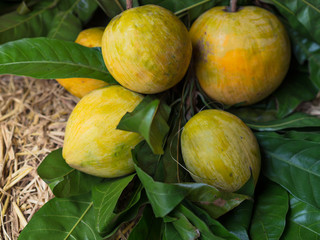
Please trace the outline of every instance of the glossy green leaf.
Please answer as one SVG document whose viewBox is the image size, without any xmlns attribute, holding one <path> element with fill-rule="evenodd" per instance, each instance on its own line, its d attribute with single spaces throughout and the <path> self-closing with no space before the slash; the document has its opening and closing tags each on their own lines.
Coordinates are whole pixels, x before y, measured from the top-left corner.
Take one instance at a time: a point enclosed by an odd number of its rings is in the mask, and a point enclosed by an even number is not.
<svg viewBox="0 0 320 240">
<path fill-rule="evenodd" d="M 111 83 L 115 83 L 115 81 L 106 68 L 100 51 L 93 48 L 88 48 L 72 42 L 54 39 L 44 38 L 33 38 L 31 39 L 24 39 L 10 42 L 0 46 L 0 53 L 2 57 L 0 59 L 0 74 L 11 74 L 28 76 L 36 78 L 43 78 L 47 79 L 52 78 L 63 78 L 78 77 L 99 79 Z"/>
<path fill-rule="evenodd" d="M 316 207 L 320 208 L 320 192 L 317 190 L 320 183 L 320 161 L 319 156 L 320 142 L 310 141 L 307 139 L 293 139 L 286 135 L 282 135 L 275 133 L 261 132 L 255 134 L 262 149 L 263 159 L 263 167 L 262 167 L 264 175 L 273 181 L 281 185 L 296 197 Z"/>
<path fill-rule="evenodd" d="M 135 166 L 138 175 L 145 188 L 147 194 L 156 216 L 163 217 L 171 211 L 185 198 L 191 201 L 207 211 L 211 216 L 216 218 L 224 214 L 237 206 L 246 199 L 248 199 L 248 196 L 232 193 L 222 192 L 209 185 L 201 183 L 173 183 L 171 184 L 155 181 L 136 164 Z M 136 162 L 135 154 L 132 155 Z"/>
<path fill-rule="evenodd" d="M 144 209 L 143 214 L 141 218 L 130 234 L 128 240 L 139 240 L 144 239 L 161 240 L 161 234 L 162 222 L 161 218 L 156 218 L 153 213 L 151 208 L 148 204 Z"/>
<path fill-rule="evenodd" d="M 183 240 L 184 239 L 188 239 L 192 240 L 197 239 L 200 237 L 200 233 L 198 229 L 190 223 L 190 222 L 182 213 L 178 212 L 173 212 L 173 214 L 172 215 L 177 218 L 176 220 L 172 222 L 172 224 Z"/>
<path fill-rule="evenodd" d="M 234 234 L 228 231 L 218 220 L 214 219 L 204 210 L 189 202 L 185 201 L 184 203 L 185 207 L 186 207 L 190 210 L 198 217 L 207 225 L 211 232 L 217 236 L 224 238 L 222 239 L 235 240 L 239 240 L 239 238 Z"/>
<path fill-rule="evenodd" d="M 301 64 L 306 60 L 310 61 L 309 62 L 309 68 L 310 78 L 311 80 L 317 88 L 318 90 L 320 87 L 320 44 L 303 37 L 297 32 L 293 31 L 290 31 L 291 38 L 293 42 L 294 49 L 297 57 Z"/>
<path fill-rule="evenodd" d="M 11 41 L 23 38 L 31 37 L 35 37 L 46 36 L 46 35 L 50 29 L 51 22 L 58 10 L 56 7 L 59 1 L 57 0 L 44 0 L 35 5 L 30 13 L 21 16 L 18 12 L 14 11 L 10 13 L 0 16 L 0 44 Z"/>
<path fill-rule="evenodd" d="M 242 119 L 243 121 L 254 122 L 266 122 L 274 120 L 277 118 L 277 111 L 274 109 L 270 110 L 262 109 L 251 107 L 243 107 L 241 108 L 232 108 L 228 110 L 228 111 Z"/>
<path fill-rule="evenodd" d="M 241 203 L 238 207 L 229 212 L 221 218 L 220 219 L 223 223 L 224 226 L 231 232 L 240 239 L 243 240 L 249 240 L 248 229 L 249 231 L 249 226 L 251 221 L 253 209 L 253 203 L 252 199 L 247 200 L 249 201 L 245 201 Z M 237 191 L 238 193 L 245 194 L 253 198 L 255 189 L 255 183 L 252 174 L 251 175 L 249 179 L 244 186 Z"/>
<path fill-rule="evenodd" d="M 272 182 L 268 182 L 268 184 L 263 185 L 263 191 L 259 193 L 259 194 L 255 200 L 255 207 L 253 215 L 251 222 L 250 232 L 250 236 L 252 240 L 268 239 L 272 240 L 276 240 L 280 239 L 285 227 L 286 223 L 286 215 L 288 211 L 289 205 L 289 199 L 287 191 L 280 186 Z"/>
<path fill-rule="evenodd" d="M 74 239 L 89 240 L 103 240 L 96 231 L 93 208 L 93 205 L 90 194 L 89 194 L 71 198 L 54 198 L 45 204 L 41 209 L 37 211 L 28 224 L 21 233 L 18 239 L 21 240 L 33 240 L 37 239 L 56 240 Z"/>
<path fill-rule="evenodd" d="M 249 199 L 249 196 L 233 193 L 220 191 L 214 187 L 206 184 L 200 183 L 180 183 L 176 185 L 183 189 L 188 190 L 189 193 L 186 198 L 187 199 L 196 205 L 207 211 L 208 214 L 213 218 L 217 218 L 228 212 L 239 205 L 245 200 Z"/>
<path fill-rule="evenodd" d="M 296 72 L 291 75 L 289 75 L 281 86 L 274 94 L 275 98 L 277 99 L 278 107 L 278 118 L 282 118 L 291 113 L 295 110 L 298 105 L 304 101 L 308 101 L 313 99 L 316 97 L 318 90 L 310 80 L 308 74 Z"/>
<path fill-rule="evenodd" d="M 167 222 L 165 223 L 164 224 L 164 231 L 162 240 L 183 240 L 175 228 L 171 222 Z"/>
<path fill-rule="evenodd" d="M 96 0 L 96 1 L 108 17 L 112 18 L 117 15 L 121 13 L 122 11 L 126 10 L 126 0 Z M 138 0 L 133 0 L 133 7 L 139 6 L 139 4 Z"/>
<path fill-rule="evenodd" d="M 289 131 L 284 134 L 284 136 L 291 139 L 304 140 L 313 142 L 320 143 L 320 131 L 307 132 Z"/>
<path fill-rule="evenodd" d="M 281 239 L 288 240 L 294 239 L 297 240 L 316 240 L 320 239 L 320 210 L 297 199 L 290 195 L 290 209 L 288 217 L 285 231 Z"/>
<path fill-rule="evenodd" d="M 94 187 L 92 192 L 92 196 L 94 205 L 94 209 L 96 218 L 97 228 L 101 235 L 105 235 L 111 232 L 111 231 L 115 226 L 111 223 L 115 222 L 115 218 L 117 217 L 117 213 L 115 213 L 115 209 L 118 201 L 122 193 L 129 183 L 133 180 L 134 174 L 126 177 L 114 179 L 107 180 L 104 182 Z"/>
<path fill-rule="evenodd" d="M 182 155 L 180 149 L 180 142 L 179 140 L 181 128 L 185 123 L 181 118 L 182 118 L 179 111 L 181 106 L 177 105 L 172 108 L 171 114 L 168 123 L 170 127 L 169 133 L 165 143 L 164 150 L 164 154 L 155 160 L 157 164 L 154 173 L 154 180 L 168 183 L 187 182 L 192 181 L 190 175 L 180 166 L 184 164 L 182 160 Z M 143 158 L 139 159 L 139 164 L 142 162 Z"/>
<path fill-rule="evenodd" d="M 98 5 L 95 0 L 80 0 L 76 1 L 72 0 L 64 0 L 60 2 L 59 6 L 62 12 L 63 11 L 72 11 L 74 15 L 78 17 L 81 21 L 84 25 L 85 24 L 90 20 L 98 6 Z"/>
<path fill-rule="evenodd" d="M 133 192 L 133 196 L 130 196 L 129 203 L 126 203 L 125 209 L 121 211 L 120 212 L 116 211 L 116 215 L 111 224 L 115 227 L 111 228 L 110 227 L 110 232 L 106 233 L 103 237 L 108 238 L 115 236 L 114 234 L 117 234 L 120 228 L 131 223 L 140 217 L 142 209 L 148 204 L 148 199 L 146 196 L 145 192 L 140 188 L 141 189 L 137 189 Z M 125 193 L 126 194 L 125 190 L 124 190 L 117 205 L 122 204 L 122 197 L 123 195 L 126 199 Z M 135 203 L 136 199 L 138 201 Z M 128 195 L 132 195 L 132 192 L 131 194 Z"/>
<path fill-rule="evenodd" d="M 83 173 L 77 170 L 70 167 L 65 161 L 62 156 L 62 150 L 61 148 L 49 153 L 39 166 L 37 170 L 40 177 L 50 186 L 52 191 L 55 196 L 63 198 L 81 194 L 91 191 L 92 187 L 102 181 L 102 179 L 94 176 Z"/>
<path fill-rule="evenodd" d="M 262 131 L 276 131 L 286 129 L 299 128 L 316 127 L 320 127 L 320 119 L 314 116 L 309 115 L 304 113 L 297 112 L 290 115 L 282 119 L 279 119 L 266 122 L 255 123 L 251 121 L 245 121 L 246 124 L 251 128 L 255 130 Z"/>
<path fill-rule="evenodd" d="M 164 217 L 176 207 L 185 197 L 188 193 L 188 190 L 180 187 L 176 185 L 159 182 L 154 181 L 151 177 L 135 164 L 135 168 L 138 176 L 144 187 L 149 200 L 153 209 L 153 211 L 156 217 Z"/>
<path fill-rule="evenodd" d="M 47 36 L 50 38 L 53 38 L 57 39 L 74 41 L 81 30 L 82 26 L 81 21 L 74 15 L 68 11 L 64 12 L 60 11 L 54 17 L 52 21 L 52 26 Z"/>
<path fill-rule="evenodd" d="M 314 41 L 320 43 L 320 5 L 318 0 L 271 0 L 274 5 L 280 12 L 289 22 L 294 29 L 303 33 L 306 33 L 313 38 Z"/>
<path fill-rule="evenodd" d="M 55 15 L 51 23 L 49 31 L 46 37 L 64 40 L 74 41 L 81 30 L 82 24 L 87 22 L 91 17 L 94 11 L 96 10 L 97 6 L 96 2 L 92 0 L 64 0 L 60 1 L 57 7 L 60 10 Z"/>
<path fill-rule="evenodd" d="M 223 235 L 225 236 L 219 236 L 213 233 L 207 224 L 191 210 L 189 208 L 182 204 L 180 204 L 176 209 L 175 211 L 180 213 L 183 215 L 197 228 L 200 233 L 201 239 L 206 240 L 222 240 L 222 239 L 226 240 L 231 240 L 238 239 L 231 234 L 228 235 L 230 236 Z M 226 229 L 224 233 L 228 233 Z M 221 229 L 222 228 L 224 226 L 220 225 Z"/>
<path fill-rule="evenodd" d="M 133 112 L 129 112 L 124 115 L 118 124 L 117 129 L 140 133 L 144 138 L 147 142 L 151 148 L 154 154 L 163 154 L 163 141 L 169 130 L 169 127 L 167 123 L 171 108 L 164 103 L 160 103 L 160 100 L 156 99 L 153 100 L 150 96 L 146 96 L 143 100 L 134 110 Z"/>
<path fill-rule="evenodd" d="M 73 41 L 81 29 L 81 25 L 87 22 L 91 17 L 97 6 L 96 2 L 92 0 L 75 0 L 77 1 L 69 0 L 44 0 L 31 4 L 27 6 L 30 11 L 21 14 L 21 11 L 13 11 L 0 17 L 0 44 L 10 41 L 17 40 L 22 38 L 41 37 L 48 36 L 52 38 L 56 38 Z"/>
</svg>

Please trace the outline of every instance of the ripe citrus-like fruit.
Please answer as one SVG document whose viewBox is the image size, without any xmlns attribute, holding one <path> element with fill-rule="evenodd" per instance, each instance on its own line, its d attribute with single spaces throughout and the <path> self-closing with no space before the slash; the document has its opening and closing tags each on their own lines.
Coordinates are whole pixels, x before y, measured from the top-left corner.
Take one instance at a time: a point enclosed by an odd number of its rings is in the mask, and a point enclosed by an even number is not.
<svg viewBox="0 0 320 240">
<path fill-rule="evenodd" d="M 102 53 L 106 66 L 113 77 L 123 86 L 129 89 L 137 92 L 146 94 L 159 93 L 172 87 L 180 81 L 186 73 L 192 54 L 192 46 L 188 31 L 182 22 L 172 13 L 168 10 L 158 6 L 152 5 L 146 5 L 127 10 L 112 19 L 105 30 L 102 41 Z"/>
<path fill-rule="evenodd" d="M 58 82 L 69 92 L 73 95 L 78 97 L 81 98 L 88 93 L 95 89 L 108 85 L 107 83 L 101 80 L 92 79 L 88 78 L 69 78 L 65 79 L 57 79 Z M 94 27 L 96 28 L 91 28 L 81 31 L 78 36 L 75 42 L 81 45 L 88 47 L 101 47 L 101 42 L 104 29 L 103 27 Z"/>
<path fill-rule="evenodd" d="M 109 178 L 117 177 L 125 175 L 134 171 L 134 168 L 131 153 L 131 149 L 142 140 L 142 136 L 136 133 L 116 129 L 119 122 L 126 112 L 131 112 L 142 101 L 143 97 L 118 85 L 114 85 L 95 90 L 83 97 L 78 103 L 72 112 L 67 123 L 63 151 L 63 156 L 66 161 L 71 167 L 92 175 Z"/>
<path fill-rule="evenodd" d="M 211 98 L 228 105 L 232 105 L 241 103 L 245 105 L 256 103 L 269 95 L 280 85 L 286 74 L 289 67 L 291 53 L 290 50 L 290 43 L 285 29 L 277 17 L 268 11 L 258 7 L 250 6 L 239 8 L 238 12 L 228 12 L 225 7 L 215 7 L 206 12 L 197 19 L 191 27 L 190 31 L 195 57 L 195 63 L 196 75 L 202 88 Z"/>
<path fill-rule="evenodd" d="M 256 139 L 252 132 L 239 118 L 232 114 L 219 110 L 204 110 L 193 116 L 187 123 L 182 131 L 181 142 L 181 148 L 184 161 L 188 169 L 194 174 L 192 176 L 196 182 L 203 182 L 214 186 L 222 190 L 232 192 L 236 191 L 242 187 L 249 179 L 251 175 L 251 171 L 256 184 L 260 170 L 260 153 L 258 144 Z"/>
</svg>

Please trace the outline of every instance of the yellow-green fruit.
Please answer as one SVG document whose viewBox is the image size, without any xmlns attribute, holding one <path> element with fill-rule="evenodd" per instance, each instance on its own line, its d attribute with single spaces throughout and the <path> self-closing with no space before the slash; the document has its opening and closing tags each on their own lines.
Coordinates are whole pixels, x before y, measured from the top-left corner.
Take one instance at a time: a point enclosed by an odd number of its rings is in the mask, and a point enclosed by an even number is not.
<svg viewBox="0 0 320 240">
<path fill-rule="evenodd" d="M 88 78 L 69 78 L 65 79 L 57 79 L 58 82 L 69 92 L 73 95 L 81 98 L 93 90 L 108 85 L 107 83 L 101 80 L 92 79 Z M 96 28 L 91 28 L 81 31 L 78 36 L 75 42 L 81 45 L 88 47 L 101 47 L 101 42 L 103 34 L 105 28 L 101 27 L 94 27 Z"/>
<path fill-rule="evenodd" d="M 102 53 L 106 66 L 113 77 L 123 86 L 134 91 L 147 94 L 158 93 L 168 89 L 175 85 L 182 79 L 186 72 L 192 55 L 192 46 L 188 31 L 181 21 L 172 13 L 168 10 L 158 6 L 152 5 L 146 5 L 127 10 L 112 19 L 105 30 L 102 41 Z"/>
<path fill-rule="evenodd" d="M 252 6 L 240 7 L 237 12 L 230 12 L 226 11 L 226 7 L 215 7 L 206 12 L 195 21 L 190 30 L 190 33 L 194 50 L 196 75 L 202 88 L 211 98 L 228 105 L 238 104 L 241 103 L 245 105 L 256 103 L 269 95 L 280 85 L 286 74 L 289 67 L 291 54 L 290 49 L 290 43 L 284 27 L 275 15 L 264 9 Z"/>
<path fill-rule="evenodd" d="M 142 101 L 143 97 L 118 85 L 114 85 L 95 90 L 83 97 L 78 103 L 72 112 L 67 123 L 63 151 L 63 157 L 70 166 L 86 173 L 96 176 L 110 178 L 122 176 L 133 172 L 134 168 L 131 153 L 131 149 L 143 139 L 141 135 L 131 132 L 116 129 L 119 122 L 126 112 L 131 112 Z"/>
<path fill-rule="evenodd" d="M 187 167 L 194 175 L 192 176 L 196 182 L 203 182 L 212 185 L 222 190 L 232 192 L 236 191 L 242 187 L 249 179 L 252 171 L 253 177 L 256 184 L 260 170 L 260 155 L 259 146 L 255 137 L 250 129 L 236 116 L 227 112 L 219 110 L 204 110 L 193 116 L 187 123 L 182 131 L 181 142 L 181 148 L 184 161 Z"/>
</svg>

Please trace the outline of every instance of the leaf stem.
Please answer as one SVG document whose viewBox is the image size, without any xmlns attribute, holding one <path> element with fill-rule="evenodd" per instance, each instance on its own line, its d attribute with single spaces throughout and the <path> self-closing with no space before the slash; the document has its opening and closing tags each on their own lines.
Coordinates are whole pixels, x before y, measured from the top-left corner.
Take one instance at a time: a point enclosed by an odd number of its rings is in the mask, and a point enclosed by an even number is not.
<svg viewBox="0 0 320 240">
<path fill-rule="evenodd" d="M 127 10 L 133 7 L 133 0 L 126 0 L 126 8 Z"/>
<path fill-rule="evenodd" d="M 124 9 L 119 1 L 120 0 L 115 0 L 116 5 L 117 4 L 121 11 L 124 11 Z M 98 0 L 98 2 L 99 2 L 99 1 Z"/>
<path fill-rule="evenodd" d="M 197 3 L 185 8 L 178 11 L 173 14 L 177 15 L 183 12 L 191 9 L 198 6 L 210 1 L 211 0 L 204 0 L 202 1 Z"/>
<path fill-rule="evenodd" d="M 237 0 L 230 0 L 230 12 L 234 12 L 233 13 L 237 11 Z"/>
</svg>

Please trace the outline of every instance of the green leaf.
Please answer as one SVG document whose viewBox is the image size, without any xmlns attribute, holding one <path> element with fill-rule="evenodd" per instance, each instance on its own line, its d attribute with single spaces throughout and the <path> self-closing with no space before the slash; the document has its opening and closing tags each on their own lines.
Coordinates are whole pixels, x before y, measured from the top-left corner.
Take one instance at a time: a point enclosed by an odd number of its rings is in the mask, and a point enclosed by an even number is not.
<svg viewBox="0 0 320 240">
<path fill-rule="evenodd" d="M 173 214 L 172 215 L 178 219 L 174 221 L 173 220 L 172 224 L 183 240 L 184 239 L 188 239 L 192 240 L 197 239 L 200 237 L 200 233 L 198 229 L 190 223 L 190 222 L 182 213 L 178 212 L 173 212 Z"/>
<path fill-rule="evenodd" d="M 295 110 L 298 105 L 304 101 L 308 101 L 313 99 L 316 97 L 318 90 L 310 80 L 308 74 L 304 73 L 295 72 L 294 74 L 289 75 L 281 86 L 274 94 L 277 100 L 278 106 L 278 112 L 277 117 L 282 118 L 291 113 Z"/>
<path fill-rule="evenodd" d="M 239 238 L 234 234 L 230 232 L 218 221 L 214 219 L 204 210 L 189 202 L 185 201 L 184 203 L 186 207 L 190 210 L 206 224 L 212 233 L 224 239 L 233 240 L 239 240 Z"/>
<path fill-rule="evenodd" d="M 51 187 L 53 194 L 57 197 L 63 198 L 82 194 L 91 191 L 92 187 L 102 181 L 102 178 L 100 178 L 83 173 L 70 167 L 65 161 L 62 156 L 62 147 L 50 153 L 42 162 L 39 166 L 37 170 L 40 177 Z"/>
<path fill-rule="evenodd" d="M 146 195 L 144 191 L 143 192 L 141 188 L 136 190 L 135 189 L 133 196 L 130 196 L 130 201 L 127 205 L 125 209 L 121 211 L 120 212 L 116 211 L 117 215 L 112 222 L 112 224 L 114 227 L 110 233 L 104 235 L 105 238 L 109 238 L 113 236 L 117 233 L 120 228 L 126 225 L 131 224 L 137 219 L 141 216 L 141 212 L 146 205 L 148 204 L 148 200 Z M 120 201 L 118 203 L 122 204 L 122 200 L 121 199 L 124 194 L 125 196 L 125 189 L 124 191 L 120 197 Z M 135 200 L 139 200 L 136 202 L 135 204 Z"/>
<path fill-rule="evenodd" d="M 286 223 L 286 215 L 288 211 L 289 205 L 289 199 L 287 191 L 278 185 L 269 181 L 268 184 L 263 186 L 263 191 L 259 193 L 258 197 L 255 200 L 255 207 L 251 223 L 250 231 L 250 235 L 252 240 L 268 239 L 272 240 L 276 240 L 280 239 L 285 227 Z"/>
<path fill-rule="evenodd" d="M 222 221 L 225 227 L 240 239 L 243 240 L 249 240 L 248 231 L 252 216 L 253 208 L 253 203 L 252 199 L 249 199 L 249 201 L 245 201 L 243 202 L 236 208 L 222 217 Z M 252 173 L 249 179 L 244 186 L 237 191 L 238 193 L 245 194 L 251 197 L 255 196 L 254 195 L 255 187 L 254 177 L 253 179 Z"/>
<path fill-rule="evenodd" d="M 123 11 L 126 10 L 126 0 L 96 0 L 96 1 L 108 17 L 112 18 L 119 14 Z M 133 0 L 133 7 L 135 7 L 139 6 L 139 4 L 138 0 Z"/>
<path fill-rule="evenodd" d="M 286 133 L 285 132 L 284 136 L 291 139 L 304 140 L 310 141 L 313 142 L 320 143 L 320 131 L 306 132 L 290 131 Z"/>
<path fill-rule="evenodd" d="M 308 59 L 309 63 L 309 68 L 310 78 L 311 80 L 317 88 L 319 91 L 320 85 L 320 45 L 315 42 L 311 41 L 307 38 L 303 38 L 299 33 L 294 31 L 290 31 L 291 39 L 292 39 L 296 55 L 301 64 L 307 59 Z"/>
<path fill-rule="evenodd" d="M 243 121 L 248 122 L 266 122 L 274 120 L 277 118 L 277 111 L 273 109 L 271 110 L 262 109 L 256 108 L 252 107 L 238 108 L 232 108 L 228 110 L 230 112 L 242 119 Z"/>
<path fill-rule="evenodd" d="M 289 22 L 291 26 L 296 30 L 302 33 L 306 33 L 311 36 L 314 41 L 320 43 L 320 6 L 318 0 L 271 0 L 275 6 L 280 12 Z"/>
<path fill-rule="evenodd" d="M 136 163 L 135 166 L 138 176 L 144 186 L 150 202 L 157 217 L 163 217 L 175 208 L 185 197 L 207 211 L 211 216 L 216 218 L 224 214 L 237 206 L 246 199 L 248 199 L 247 196 L 234 193 L 222 192 L 211 186 L 201 183 L 173 183 L 171 184 L 155 181 L 138 166 L 135 157 L 135 149 L 133 152 L 133 157 Z"/>
<path fill-rule="evenodd" d="M 156 218 L 153 213 L 152 210 L 148 204 L 144 209 L 143 214 L 136 226 L 133 229 L 129 236 L 128 240 L 139 240 L 144 239 L 161 240 L 161 233 L 162 221 L 160 218 Z"/>
<path fill-rule="evenodd" d="M 21 240 L 32 240 L 37 239 L 56 240 L 73 239 L 94 240 L 92 239 L 98 240 L 102 239 L 96 231 L 94 218 L 93 205 L 90 198 L 90 194 L 75 197 L 62 199 L 60 198 L 54 198 L 45 204 L 41 209 L 37 211 L 28 224 L 21 233 L 18 239 Z"/>
<path fill-rule="evenodd" d="M 111 230 L 115 227 L 112 223 L 116 220 L 115 219 L 118 215 L 114 212 L 118 201 L 122 193 L 129 183 L 132 181 L 135 174 L 133 174 L 126 177 L 115 179 L 106 180 L 105 182 L 98 185 L 93 188 L 92 195 L 94 205 L 94 209 L 96 218 L 97 228 L 101 235 L 105 235 L 111 232 Z"/>
<path fill-rule="evenodd" d="M 299 128 L 316 127 L 320 127 L 320 119 L 314 116 L 309 115 L 304 113 L 297 112 L 290 115 L 282 119 L 273 120 L 268 122 L 259 122 L 245 121 L 246 124 L 251 128 L 255 130 L 262 131 L 276 131 L 286 129 Z"/>
<path fill-rule="evenodd" d="M 0 44 L 11 41 L 23 38 L 31 37 L 35 37 L 46 36 L 46 35 L 50 29 L 51 22 L 58 10 L 56 7 L 59 1 L 60 0 L 44 0 L 35 5 L 30 13 L 21 16 L 18 12 L 14 11 L 10 13 L 0 16 Z"/>
<path fill-rule="evenodd" d="M 50 29 L 47 35 L 50 38 L 65 40 L 74 41 L 82 28 L 82 24 L 87 22 L 90 19 L 97 7 L 96 1 L 91 0 L 64 0 L 59 2 L 58 6 L 59 12 L 55 16 L 51 24 Z"/>
<path fill-rule="evenodd" d="M 31 11 L 27 13 L 23 10 L 23 14 L 19 11 L 14 11 L 0 17 L 0 44 L 10 41 L 26 38 L 48 36 L 52 38 L 56 38 L 73 41 L 81 29 L 81 25 L 86 23 L 91 17 L 93 13 L 97 8 L 97 4 L 92 0 L 75 0 L 77 1 L 69 0 L 45 0 L 43 1 L 39 1 L 33 6 L 28 6 Z"/>
<path fill-rule="evenodd" d="M 62 11 L 66 11 L 66 10 L 70 12 L 72 11 L 74 15 L 78 17 L 81 21 L 84 25 L 85 24 L 90 20 L 93 15 L 95 11 L 98 7 L 98 4 L 93 0 L 79 0 L 75 2 L 74 0 L 62 0 L 59 6 Z M 64 8 L 62 8 L 62 5 L 67 6 Z"/>
<path fill-rule="evenodd" d="M 164 225 L 164 231 L 162 240 L 183 240 L 175 228 L 171 222 L 165 222 Z"/>
<path fill-rule="evenodd" d="M 316 240 L 320 239 L 320 210 L 297 199 L 290 195 L 290 209 L 284 234 L 281 239 L 288 240 L 294 239 L 297 240 Z"/>
<path fill-rule="evenodd" d="M 188 190 L 175 185 L 155 181 L 148 175 L 135 163 L 135 168 L 138 176 L 144 187 L 149 200 L 153 209 L 153 211 L 156 217 L 164 217 L 176 207 L 185 197 L 188 193 Z"/>
<path fill-rule="evenodd" d="M 140 133 L 144 138 L 147 142 L 151 148 L 154 154 L 163 154 L 163 141 L 169 130 L 169 125 L 168 127 L 167 121 L 169 117 L 170 111 L 170 107 L 163 103 L 160 103 L 160 100 L 157 99 L 153 100 L 151 96 L 146 96 L 140 104 L 135 108 L 133 112 L 129 112 L 124 115 L 118 124 L 117 129 Z"/>
<path fill-rule="evenodd" d="M 69 12 L 62 12 L 62 11 L 57 13 L 54 17 L 52 21 L 52 26 L 47 36 L 50 38 L 73 41 L 75 40 L 78 34 L 81 30 L 82 26 L 81 22 L 76 16 Z"/>
<path fill-rule="evenodd" d="M 67 78 L 76 77 L 91 78 L 103 80 L 109 83 L 117 83 L 115 81 L 106 68 L 100 51 L 93 48 L 88 48 L 72 42 L 46 38 L 34 38 L 30 39 L 23 39 L 7 43 L 0 46 L 1 59 L 0 60 L 0 74 L 11 74 L 28 76 L 36 78 L 43 78 L 47 79 L 52 78 Z"/>
<path fill-rule="evenodd" d="M 189 193 L 186 198 L 187 199 L 199 207 L 207 211 L 208 214 L 213 218 L 217 218 L 221 216 L 236 207 L 240 204 L 245 200 L 249 199 L 249 197 L 244 195 L 233 193 L 220 191 L 214 187 L 203 183 L 180 183 L 176 185 L 183 189 L 188 190 Z"/>
<path fill-rule="evenodd" d="M 294 139 L 290 138 L 290 135 L 282 135 L 275 133 L 262 132 L 255 134 L 262 149 L 263 159 L 263 167 L 262 167 L 264 175 L 273 181 L 281 185 L 296 197 L 316 207 L 320 208 L 320 192 L 317 190 L 320 183 L 320 165 L 319 154 L 320 142 L 310 141 L 307 139 Z"/>
<path fill-rule="evenodd" d="M 200 218 L 192 211 L 189 208 L 182 204 L 180 204 L 176 209 L 175 211 L 180 213 L 186 217 L 199 231 L 201 235 L 201 239 L 206 240 L 218 240 L 233 239 L 231 238 L 225 238 L 215 235 L 204 221 Z M 232 238 L 235 239 L 237 238 Z"/>
</svg>

